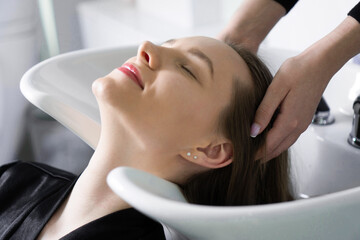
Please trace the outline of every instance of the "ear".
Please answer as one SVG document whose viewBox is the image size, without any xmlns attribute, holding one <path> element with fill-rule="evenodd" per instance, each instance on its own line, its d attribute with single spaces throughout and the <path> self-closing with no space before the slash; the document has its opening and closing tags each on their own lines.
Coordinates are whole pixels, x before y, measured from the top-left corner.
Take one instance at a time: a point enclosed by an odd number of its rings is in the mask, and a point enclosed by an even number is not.
<svg viewBox="0 0 360 240">
<path fill-rule="evenodd" d="M 181 153 L 182 157 L 194 163 L 204 167 L 213 169 L 220 168 L 224 167 L 232 163 L 233 159 L 233 145 L 227 141 L 222 141 L 224 142 L 214 144 L 210 144 L 204 148 L 200 147 L 197 147 L 196 150 L 186 152 L 186 153 L 182 154 Z"/>
</svg>

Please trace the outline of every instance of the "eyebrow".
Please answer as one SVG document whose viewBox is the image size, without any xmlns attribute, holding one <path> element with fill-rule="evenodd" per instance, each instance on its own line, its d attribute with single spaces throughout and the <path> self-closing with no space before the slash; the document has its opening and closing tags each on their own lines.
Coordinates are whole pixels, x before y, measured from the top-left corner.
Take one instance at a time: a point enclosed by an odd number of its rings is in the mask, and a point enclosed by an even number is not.
<svg viewBox="0 0 360 240">
<path fill-rule="evenodd" d="M 207 65 L 209 69 L 211 77 L 213 78 L 214 71 L 213 64 L 210 58 L 201 51 L 200 50 L 195 48 L 191 48 L 188 52 L 195 56 L 199 58 L 204 61 Z"/>
<path fill-rule="evenodd" d="M 166 44 L 172 45 L 173 44 L 176 42 L 176 39 L 170 39 L 166 41 L 161 44 L 161 45 Z"/>
<path fill-rule="evenodd" d="M 196 48 L 192 48 L 188 50 L 189 53 L 197 57 L 206 63 L 207 67 L 208 66 L 211 77 L 213 78 L 214 70 L 213 63 L 209 57 L 204 53 L 198 49 Z M 170 39 L 166 41 L 163 44 L 173 45 L 177 40 L 175 39 Z"/>
</svg>

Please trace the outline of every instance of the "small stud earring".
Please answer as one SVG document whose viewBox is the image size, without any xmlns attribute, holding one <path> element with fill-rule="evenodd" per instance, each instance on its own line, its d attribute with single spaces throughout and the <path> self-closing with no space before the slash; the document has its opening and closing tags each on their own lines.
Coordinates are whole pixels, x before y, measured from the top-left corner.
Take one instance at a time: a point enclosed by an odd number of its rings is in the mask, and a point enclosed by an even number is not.
<svg viewBox="0 0 360 240">
<path fill-rule="evenodd" d="M 191 153 L 189 152 L 188 151 L 187 156 L 191 156 Z"/>
<path fill-rule="evenodd" d="M 195 156 L 192 158 L 196 159 L 199 157 Z"/>
</svg>

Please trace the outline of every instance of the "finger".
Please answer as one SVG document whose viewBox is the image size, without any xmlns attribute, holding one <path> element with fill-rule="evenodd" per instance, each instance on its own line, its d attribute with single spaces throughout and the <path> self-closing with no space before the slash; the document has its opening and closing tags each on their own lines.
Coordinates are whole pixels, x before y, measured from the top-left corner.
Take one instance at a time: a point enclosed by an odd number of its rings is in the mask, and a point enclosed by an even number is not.
<svg viewBox="0 0 360 240">
<path fill-rule="evenodd" d="M 283 111 L 283 105 L 280 111 L 280 112 L 277 116 L 272 127 L 269 131 L 266 137 L 266 151 L 267 153 L 271 153 L 287 138 L 297 130 L 298 124 L 297 120 L 293 118 L 292 114 L 287 111 Z"/>
<path fill-rule="evenodd" d="M 273 155 L 273 152 L 277 149 L 280 144 L 292 134 L 295 129 L 293 124 L 289 124 L 291 121 L 287 118 L 287 114 L 280 113 L 274 123 L 273 128 L 271 128 L 266 137 L 266 146 L 257 152 L 256 157 L 256 159 L 259 159 L 264 158 L 265 154 L 268 155 Z"/>
<path fill-rule="evenodd" d="M 255 137 L 263 131 L 269 123 L 274 113 L 288 93 L 288 90 L 279 85 L 274 82 L 273 82 L 269 87 L 266 93 L 255 114 L 254 122 L 251 127 L 251 137 Z"/>
<path fill-rule="evenodd" d="M 266 157 L 266 161 L 268 161 L 278 156 L 286 150 L 290 148 L 296 141 L 299 137 L 301 135 L 297 133 L 293 133 L 284 140 L 273 152 Z"/>
<path fill-rule="evenodd" d="M 260 160 L 265 162 L 271 159 L 270 157 L 272 157 L 276 155 L 275 153 L 279 146 L 288 138 L 291 133 L 289 133 L 285 135 L 284 134 L 280 135 L 276 133 L 276 131 L 272 130 L 274 131 L 269 131 L 267 138 L 268 140 L 266 142 L 265 146 L 259 149 L 256 154 L 255 156 L 255 160 Z M 271 140 L 271 138 L 275 139 L 276 140 Z"/>
<path fill-rule="evenodd" d="M 265 162 L 279 155 L 278 151 L 282 150 L 282 145 L 292 134 L 292 132 L 287 132 L 287 134 L 284 134 L 283 130 L 279 130 L 280 134 L 277 131 L 277 129 L 272 130 L 274 131 L 269 131 L 269 133 L 267 137 L 267 141 L 265 147 L 264 151 L 263 149 L 263 155 L 260 157 L 264 159 L 263 160 L 261 160 Z"/>
</svg>

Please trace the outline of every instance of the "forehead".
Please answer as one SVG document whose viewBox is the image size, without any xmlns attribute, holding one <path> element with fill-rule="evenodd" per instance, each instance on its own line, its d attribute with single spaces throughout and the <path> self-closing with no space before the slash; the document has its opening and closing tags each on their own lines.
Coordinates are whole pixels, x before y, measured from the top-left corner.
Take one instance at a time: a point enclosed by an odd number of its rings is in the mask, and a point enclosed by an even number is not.
<svg viewBox="0 0 360 240">
<path fill-rule="evenodd" d="M 212 38 L 206 37 L 189 37 L 187 38 L 183 38 L 175 40 L 175 39 L 168 40 L 166 43 L 175 44 L 181 47 L 188 48 L 196 48 L 202 51 L 214 59 L 211 59 L 214 61 L 219 59 L 220 60 L 236 60 L 240 61 L 241 57 L 229 46 L 223 42 L 220 41 Z"/>
<path fill-rule="evenodd" d="M 190 37 L 176 40 L 169 40 L 168 43 L 177 45 L 185 50 L 191 48 L 197 48 L 205 54 L 210 58 L 214 65 L 214 77 L 218 76 L 223 77 L 227 76 L 231 77 L 235 75 L 241 79 L 249 79 L 251 75 L 247 66 L 245 62 L 237 52 L 225 43 L 215 39 L 206 37 Z"/>
</svg>

